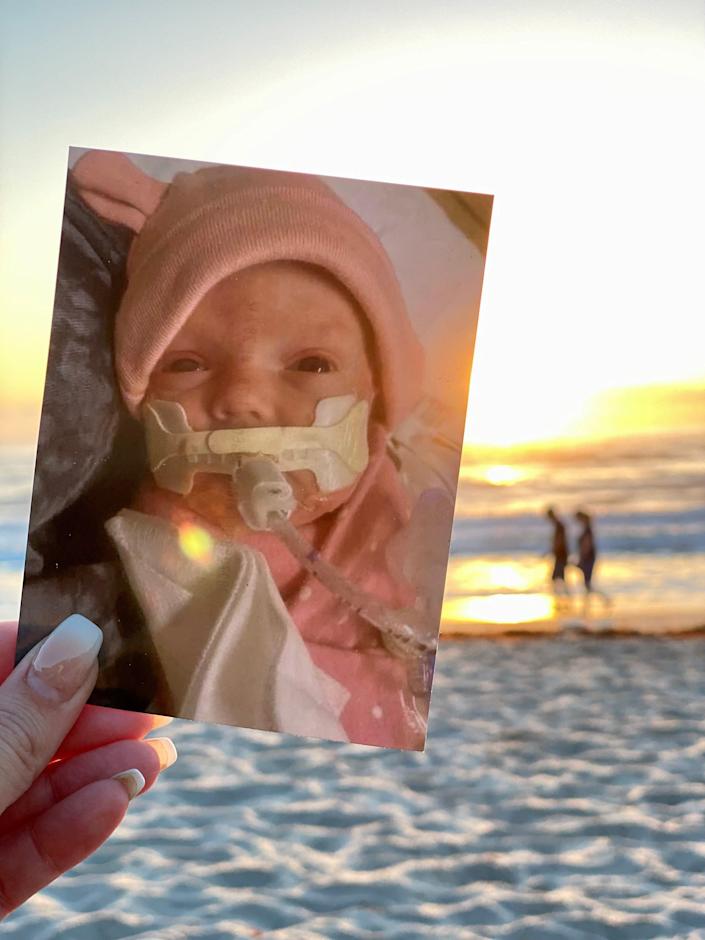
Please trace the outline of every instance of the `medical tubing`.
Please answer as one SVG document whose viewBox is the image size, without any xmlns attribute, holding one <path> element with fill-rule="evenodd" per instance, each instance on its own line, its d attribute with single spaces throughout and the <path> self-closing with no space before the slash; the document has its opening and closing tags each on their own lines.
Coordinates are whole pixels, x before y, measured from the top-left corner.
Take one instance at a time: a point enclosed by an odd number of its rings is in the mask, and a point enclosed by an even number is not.
<svg viewBox="0 0 705 940">
<path fill-rule="evenodd" d="M 396 611 L 379 602 L 374 596 L 356 587 L 333 565 L 322 558 L 319 553 L 298 531 L 283 513 L 272 512 L 268 519 L 270 530 L 279 536 L 298 561 L 330 591 L 381 632 L 390 643 L 391 651 L 406 657 L 419 657 L 436 650 L 435 644 L 418 638 L 408 621 L 419 616 L 414 610 Z"/>
<path fill-rule="evenodd" d="M 435 642 L 419 638 L 411 625 L 421 620 L 421 614 L 414 609 L 394 610 L 381 603 L 376 597 L 356 587 L 333 565 L 323 559 L 313 545 L 305 539 L 289 520 L 294 504 L 291 488 L 274 462 L 267 458 L 260 457 L 249 461 L 233 473 L 232 481 L 240 512 L 247 524 L 256 531 L 269 530 L 278 536 L 304 568 L 317 578 L 329 591 L 381 632 L 386 646 L 393 654 L 412 660 L 432 658 L 436 648 Z"/>
</svg>

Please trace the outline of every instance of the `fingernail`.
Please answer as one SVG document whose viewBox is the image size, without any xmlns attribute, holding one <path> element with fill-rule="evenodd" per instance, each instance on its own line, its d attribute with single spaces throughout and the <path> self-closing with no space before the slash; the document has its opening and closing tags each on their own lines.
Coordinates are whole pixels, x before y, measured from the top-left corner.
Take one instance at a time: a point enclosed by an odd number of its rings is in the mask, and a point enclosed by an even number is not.
<svg viewBox="0 0 705 940">
<path fill-rule="evenodd" d="M 90 620 L 79 614 L 73 614 L 60 623 L 44 642 L 29 669 L 26 681 L 36 693 L 52 701 L 67 701 L 82 686 L 94 664 L 103 639 L 102 631 Z"/>
<path fill-rule="evenodd" d="M 153 715 L 152 717 L 153 721 L 153 725 L 154 729 L 160 728 L 169 725 L 174 721 L 173 717 Z"/>
<path fill-rule="evenodd" d="M 160 765 L 160 772 L 173 765 L 177 758 L 178 754 L 173 741 L 167 737 L 157 737 L 155 738 L 146 738 L 146 743 L 150 745 L 155 751 L 158 757 Z"/>
<path fill-rule="evenodd" d="M 114 775 L 111 779 L 118 781 L 124 788 L 128 796 L 129 801 L 133 800 L 144 788 L 146 783 L 145 779 L 139 769 L 134 768 Z"/>
</svg>

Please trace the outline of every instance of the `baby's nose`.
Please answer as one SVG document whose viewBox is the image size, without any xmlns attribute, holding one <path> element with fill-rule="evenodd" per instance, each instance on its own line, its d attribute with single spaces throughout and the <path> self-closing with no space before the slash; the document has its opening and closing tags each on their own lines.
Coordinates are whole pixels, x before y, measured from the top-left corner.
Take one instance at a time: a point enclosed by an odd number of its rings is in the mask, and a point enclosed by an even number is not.
<svg viewBox="0 0 705 940">
<path fill-rule="evenodd" d="M 276 383 L 268 376 L 260 372 L 249 371 L 223 375 L 215 388 L 211 406 L 211 411 L 216 424 L 225 427 L 258 427 L 279 425 L 279 404 Z"/>
</svg>

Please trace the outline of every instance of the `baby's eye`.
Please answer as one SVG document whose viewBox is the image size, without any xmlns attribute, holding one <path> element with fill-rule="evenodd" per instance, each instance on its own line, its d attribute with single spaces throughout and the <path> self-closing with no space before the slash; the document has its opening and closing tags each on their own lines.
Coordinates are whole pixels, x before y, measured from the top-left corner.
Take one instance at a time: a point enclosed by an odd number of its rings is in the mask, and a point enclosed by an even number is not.
<svg viewBox="0 0 705 940">
<path fill-rule="evenodd" d="M 192 357 L 180 357 L 164 364 L 161 371 L 169 373 L 185 373 L 198 371 L 202 371 L 205 367 L 202 362 Z"/>
<path fill-rule="evenodd" d="M 324 356 L 316 355 L 302 357 L 302 358 L 294 362 L 290 368 L 294 371 L 314 373 L 320 374 L 334 371 L 335 367 L 331 360 Z"/>
</svg>

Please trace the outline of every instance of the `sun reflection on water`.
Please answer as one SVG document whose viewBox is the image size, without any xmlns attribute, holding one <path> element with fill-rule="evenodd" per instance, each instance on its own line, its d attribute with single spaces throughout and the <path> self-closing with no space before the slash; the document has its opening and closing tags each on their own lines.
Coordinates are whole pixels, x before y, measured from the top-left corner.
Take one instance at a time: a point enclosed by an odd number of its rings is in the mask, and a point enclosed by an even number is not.
<svg viewBox="0 0 705 940">
<path fill-rule="evenodd" d="M 450 558 L 446 589 L 451 593 L 460 594 L 486 594 L 502 591 L 510 591 L 527 592 L 541 590 L 546 580 L 546 562 L 539 559 L 514 561 L 506 558 Z"/>
<path fill-rule="evenodd" d="M 445 623 L 464 623 L 517 624 L 549 620 L 555 616 L 555 601 L 553 597 L 543 594 L 519 594 L 495 594 L 480 596 L 448 597 L 444 602 L 442 616 Z"/>
</svg>

